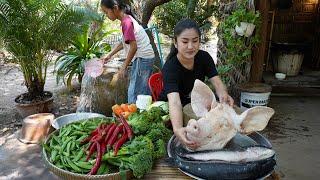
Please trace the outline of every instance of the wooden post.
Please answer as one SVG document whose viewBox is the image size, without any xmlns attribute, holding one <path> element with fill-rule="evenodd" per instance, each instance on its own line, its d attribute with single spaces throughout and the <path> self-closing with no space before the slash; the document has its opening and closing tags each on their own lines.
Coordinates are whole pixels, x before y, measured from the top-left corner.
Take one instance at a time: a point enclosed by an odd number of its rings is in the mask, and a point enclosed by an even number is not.
<svg viewBox="0 0 320 180">
<path fill-rule="evenodd" d="M 315 70 L 320 70 L 320 54 L 319 50 L 320 46 L 320 0 L 318 0 L 318 2 L 316 6 L 317 7 L 316 9 L 315 26 L 314 41 L 312 51 L 312 68 Z"/>
<path fill-rule="evenodd" d="M 260 32 L 256 32 L 256 33 L 260 33 L 261 41 L 256 48 L 253 49 L 253 53 L 252 60 L 253 63 L 251 69 L 251 76 L 250 81 L 253 82 L 261 82 L 262 80 L 263 70 L 263 66 L 265 62 L 266 56 L 266 48 L 268 45 L 267 39 L 268 35 L 268 17 L 269 5 L 270 7 L 269 1 L 263 0 L 258 0 L 258 6 L 257 10 L 260 12 L 261 16 L 262 23 L 261 24 Z"/>
</svg>

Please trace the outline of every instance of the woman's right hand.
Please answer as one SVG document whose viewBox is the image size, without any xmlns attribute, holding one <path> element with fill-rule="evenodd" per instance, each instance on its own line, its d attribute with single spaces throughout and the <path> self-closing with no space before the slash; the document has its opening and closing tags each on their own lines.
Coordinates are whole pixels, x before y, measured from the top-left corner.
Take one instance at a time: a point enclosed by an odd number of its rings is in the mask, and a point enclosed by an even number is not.
<svg viewBox="0 0 320 180">
<path fill-rule="evenodd" d="M 199 147 L 199 145 L 195 142 L 188 140 L 186 134 L 186 128 L 184 127 L 182 127 L 174 131 L 174 133 L 181 143 L 187 147 L 191 149 L 195 149 Z"/>
<path fill-rule="evenodd" d="M 102 59 L 104 63 L 104 64 L 111 59 L 111 56 L 109 55 L 105 56 L 107 57 L 102 58 Z"/>
</svg>

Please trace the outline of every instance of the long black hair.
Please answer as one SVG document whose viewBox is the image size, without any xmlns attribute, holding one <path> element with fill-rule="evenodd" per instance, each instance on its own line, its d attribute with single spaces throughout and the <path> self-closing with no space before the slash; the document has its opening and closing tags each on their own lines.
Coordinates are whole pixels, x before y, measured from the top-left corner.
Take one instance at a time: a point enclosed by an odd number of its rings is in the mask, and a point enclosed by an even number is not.
<svg viewBox="0 0 320 180">
<path fill-rule="evenodd" d="M 122 0 L 101 0 L 101 5 L 107 7 L 105 8 L 113 9 L 116 4 L 119 8 L 120 9 L 124 11 L 124 13 L 125 13 L 132 16 L 135 20 L 136 19 L 134 14 L 133 14 L 129 5 L 124 2 L 126 1 Z"/>
<path fill-rule="evenodd" d="M 178 22 L 174 28 L 174 39 L 177 43 L 177 38 L 184 30 L 189 29 L 195 29 L 199 36 L 199 39 L 201 36 L 201 32 L 199 27 L 197 23 L 193 20 L 188 18 L 184 18 Z M 174 45 L 173 42 L 171 46 L 170 52 L 167 57 L 166 60 L 168 60 L 177 55 L 178 54 L 178 50 L 177 49 Z M 200 42 L 200 38 L 199 40 Z"/>
</svg>

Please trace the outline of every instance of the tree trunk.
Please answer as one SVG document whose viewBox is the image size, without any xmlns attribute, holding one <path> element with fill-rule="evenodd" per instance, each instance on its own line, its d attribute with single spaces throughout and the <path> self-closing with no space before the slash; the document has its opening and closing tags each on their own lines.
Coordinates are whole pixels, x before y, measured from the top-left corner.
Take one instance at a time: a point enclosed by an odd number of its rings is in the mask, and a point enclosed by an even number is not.
<svg viewBox="0 0 320 180">
<path fill-rule="evenodd" d="M 148 23 L 151 17 L 153 12 L 156 7 L 168 2 L 172 0 L 126 0 L 127 3 L 130 4 L 133 14 L 135 15 L 138 22 L 145 28 L 147 28 Z M 161 69 L 160 64 L 160 58 L 159 53 L 157 49 L 157 47 L 154 41 L 154 38 L 151 31 L 147 31 L 148 36 L 149 36 L 152 47 L 155 53 L 155 60 L 156 58 L 155 64 L 157 67 Z"/>
<path fill-rule="evenodd" d="M 134 12 L 137 17 L 136 17 L 144 27 L 146 27 L 150 19 L 153 12 L 156 7 L 168 2 L 172 0 L 128 0 L 126 1 L 130 3 L 133 12 Z"/>
<path fill-rule="evenodd" d="M 41 83 L 37 77 L 30 77 L 33 79 L 26 80 L 26 86 L 28 90 L 28 94 L 30 98 L 31 99 L 35 99 L 37 97 L 41 97 L 44 93 L 44 83 Z"/>
</svg>

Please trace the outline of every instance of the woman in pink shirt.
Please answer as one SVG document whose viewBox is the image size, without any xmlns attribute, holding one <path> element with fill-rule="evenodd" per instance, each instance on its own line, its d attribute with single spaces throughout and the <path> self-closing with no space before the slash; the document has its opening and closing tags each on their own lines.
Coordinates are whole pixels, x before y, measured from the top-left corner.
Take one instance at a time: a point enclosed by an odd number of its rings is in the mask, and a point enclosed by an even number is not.
<svg viewBox="0 0 320 180">
<path fill-rule="evenodd" d="M 101 0 L 101 5 L 102 11 L 106 14 L 109 19 L 113 21 L 117 19 L 121 21 L 121 27 L 123 36 L 123 40 L 105 57 L 105 61 L 107 61 L 115 54 L 120 50 L 124 49 L 127 55 L 123 65 L 119 72 L 119 76 L 123 76 L 129 64 L 132 62 L 132 67 L 130 73 L 130 81 L 128 91 L 128 103 L 135 103 L 136 101 L 137 95 L 141 94 L 150 95 L 150 91 L 148 87 L 148 80 L 152 72 L 154 60 L 155 56 L 149 39 L 143 27 L 134 19 L 129 6 L 121 0 Z"/>
</svg>

